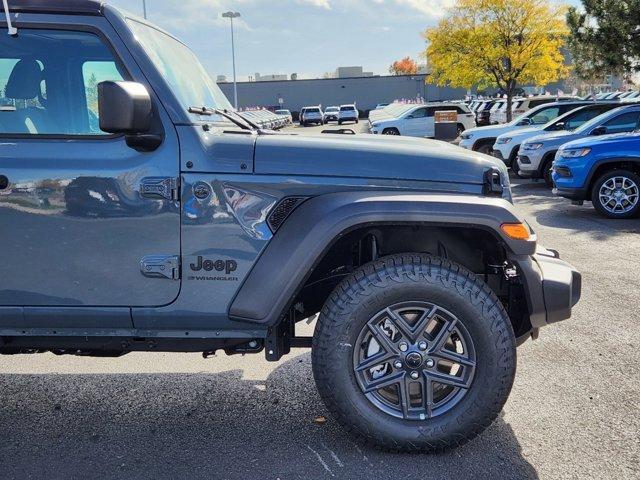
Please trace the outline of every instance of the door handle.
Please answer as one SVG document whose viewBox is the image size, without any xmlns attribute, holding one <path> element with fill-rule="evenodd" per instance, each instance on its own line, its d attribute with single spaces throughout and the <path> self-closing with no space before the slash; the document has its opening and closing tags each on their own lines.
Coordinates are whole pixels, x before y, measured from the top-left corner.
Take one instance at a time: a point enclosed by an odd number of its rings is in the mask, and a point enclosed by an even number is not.
<svg viewBox="0 0 640 480">
<path fill-rule="evenodd" d="M 3 190 L 7 188 L 9 184 L 9 182 L 8 178 L 4 175 L 0 175 L 0 190 Z"/>
</svg>

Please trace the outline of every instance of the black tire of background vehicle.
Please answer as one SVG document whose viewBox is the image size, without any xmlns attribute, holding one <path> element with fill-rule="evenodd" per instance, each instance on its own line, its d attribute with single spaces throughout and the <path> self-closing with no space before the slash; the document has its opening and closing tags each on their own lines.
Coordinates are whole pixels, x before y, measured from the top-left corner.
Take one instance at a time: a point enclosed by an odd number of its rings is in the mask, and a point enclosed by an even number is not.
<svg viewBox="0 0 640 480">
<path fill-rule="evenodd" d="M 487 155 L 491 155 L 492 147 L 493 146 L 489 143 L 485 143 L 481 145 L 480 145 L 477 150 L 480 153 L 486 154 Z"/>
<path fill-rule="evenodd" d="M 338 120 L 338 125 L 342 125 L 342 121 L 340 120 Z"/>
<path fill-rule="evenodd" d="M 400 133 L 397 128 L 393 127 L 389 128 L 385 128 L 382 132 L 382 135 L 395 135 L 399 136 L 400 134 Z"/>
<path fill-rule="evenodd" d="M 599 200 L 599 192 L 602 185 L 610 178 L 618 176 L 625 176 L 632 180 L 636 185 L 640 187 L 640 176 L 633 172 L 628 170 L 622 170 L 620 169 L 607 172 L 598 178 L 593 185 L 591 193 L 591 197 L 592 203 L 596 211 L 601 215 L 607 218 L 616 219 L 625 219 L 637 217 L 640 213 L 640 199 L 636 204 L 634 208 L 627 212 L 620 214 L 615 214 L 606 210 Z"/>
<path fill-rule="evenodd" d="M 516 342 L 509 318 L 503 306 L 492 290 L 474 274 L 465 268 L 442 258 L 423 254 L 398 254 L 383 258 L 360 267 L 337 286 L 324 305 L 318 320 L 313 340 L 312 361 L 314 377 L 320 394 L 331 413 L 346 430 L 366 444 L 386 450 L 403 451 L 440 452 L 463 444 L 483 431 L 495 420 L 508 398 L 514 379 L 516 367 Z M 469 390 L 459 403 L 446 412 L 426 420 L 414 421 L 393 417 L 374 406 L 365 396 L 359 386 L 353 370 L 353 348 L 360 333 L 372 316 L 390 305 L 408 300 L 419 300 L 440 305 L 458 318 L 472 337 L 477 361 L 475 375 Z"/>
<path fill-rule="evenodd" d="M 465 128 L 463 124 L 457 124 L 457 137 L 461 137 L 460 136 L 465 130 Z"/>
<path fill-rule="evenodd" d="M 359 123 L 359 119 L 356 119 L 355 122 L 357 125 Z"/>
<path fill-rule="evenodd" d="M 541 173 L 547 187 L 552 188 L 554 187 L 552 176 L 552 165 L 555 157 L 551 157 L 544 162 Z"/>
</svg>

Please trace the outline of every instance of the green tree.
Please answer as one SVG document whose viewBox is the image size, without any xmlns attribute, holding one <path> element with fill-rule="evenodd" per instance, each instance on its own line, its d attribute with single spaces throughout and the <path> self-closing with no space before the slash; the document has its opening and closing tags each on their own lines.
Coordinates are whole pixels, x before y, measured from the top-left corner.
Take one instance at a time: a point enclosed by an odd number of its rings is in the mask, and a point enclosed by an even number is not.
<svg viewBox="0 0 640 480">
<path fill-rule="evenodd" d="M 582 0 L 582 8 L 570 7 L 567 13 L 567 22 L 570 33 L 568 40 L 569 50 L 573 57 L 574 67 L 577 76 L 583 79 L 602 78 L 607 74 L 627 75 L 640 70 L 640 0 Z"/>
<path fill-rule="evenodd" d="M 426 57 L 434 79 L 438 84 L 464 88 L 496 86 L 505 92 L 507 99 L 507 116 L 510 121 L 512 113 L 512 99 L 518 86 L 529 83 L 545 85 L 565 76 L 568 72 L 561 49 L 564 44 L 567 31 L 563 9 L 552 5 L 546 0 L 457 0 L 436 27 L 428 29 L 424 35 L 427 41 Z"/>
</svg>

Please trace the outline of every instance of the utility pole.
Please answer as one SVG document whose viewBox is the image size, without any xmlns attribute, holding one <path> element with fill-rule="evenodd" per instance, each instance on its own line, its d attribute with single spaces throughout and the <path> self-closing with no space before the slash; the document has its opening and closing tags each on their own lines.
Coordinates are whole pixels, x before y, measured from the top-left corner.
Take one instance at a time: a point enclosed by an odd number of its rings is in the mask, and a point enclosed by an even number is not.
<svg viewBox="0 0 640 480">
<path fill-rule="evenodd" d="M 238 105 L 237 82 L 236 77 L 235 54 L 234 36 L 233 19 L 241 16 L 242 15 L 238 12 L 229 11 L 222 14 L 222 18 L 229 18 L 231 25 L 231 34 L 232 56 L 233 73 L 234 95 L 234 106 L 237 111 Z"/>
<path fill-rule="evenodd" d="M 146 0 L 142 0 L 143 4 L 143 15 L 144 19 L 147 19 L 147 15 Z"/>
</svg>

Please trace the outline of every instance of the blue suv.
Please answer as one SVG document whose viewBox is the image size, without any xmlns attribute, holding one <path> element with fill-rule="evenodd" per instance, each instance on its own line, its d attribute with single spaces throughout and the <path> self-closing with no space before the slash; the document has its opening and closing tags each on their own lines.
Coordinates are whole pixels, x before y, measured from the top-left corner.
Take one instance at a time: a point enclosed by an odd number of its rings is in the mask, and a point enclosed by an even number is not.
<svg viewBox="0 0 640 480">
<path fill-rule="evenodd" d="M 568 198 L 579 204 L 589 199 L 598 213 L 609 218 L 629 218 L 637 216 L 640 210 L 640 132 L 637 128 L 635 132 L 586 138 L 565 143 L 556 154 L 552 176 L 555 187 L 554 194 Z"/>
</svg>

